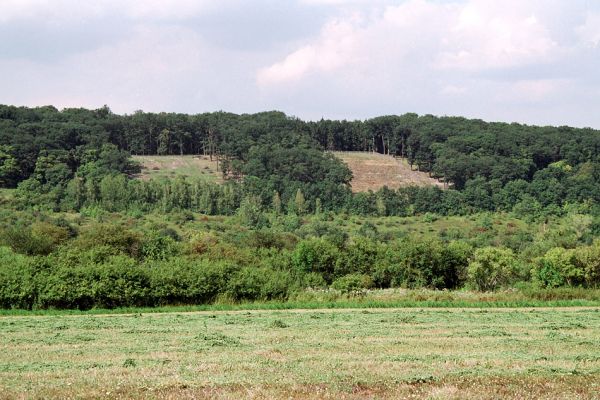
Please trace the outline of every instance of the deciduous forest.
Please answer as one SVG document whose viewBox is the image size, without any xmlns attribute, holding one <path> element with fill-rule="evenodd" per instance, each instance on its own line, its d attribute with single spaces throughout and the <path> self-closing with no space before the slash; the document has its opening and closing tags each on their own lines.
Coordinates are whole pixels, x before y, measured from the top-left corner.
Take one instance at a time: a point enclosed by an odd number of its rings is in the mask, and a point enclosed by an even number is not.
<svg viewBox="0 0 600 400">
<path fill-rule="evenodd" d="M 193 115 L 137 112 L 119 116 L 106 107 L 94 110 L 0 106 L 0 308 L 102 308 L 251 301 L 286 300 L 328 292 L 357 295 L 372 288 L 471 289 L 484 292 L 511 288 L 539 296 L 574 296 L 578 289 L 596 289 L 600 283 L 600 193 L 600 131 L 587 128 L 544 127 L 415 114 L 384 116 L 362 121 L 303 121 L 276 111 L 242 115 L 220 112 Z M 406 160 L 412 169 L 426 173 L 444 183 L 440 186 L 407 186 L 355 193 L 351 189 L 352 172 L 335 154 L 338 150 L 381 153 Z M 175 175 L 169 178 L 140 179 L 141 166 L 132 156 L 206 156 L 218 167 L 221 181 Z"/>
</svg>

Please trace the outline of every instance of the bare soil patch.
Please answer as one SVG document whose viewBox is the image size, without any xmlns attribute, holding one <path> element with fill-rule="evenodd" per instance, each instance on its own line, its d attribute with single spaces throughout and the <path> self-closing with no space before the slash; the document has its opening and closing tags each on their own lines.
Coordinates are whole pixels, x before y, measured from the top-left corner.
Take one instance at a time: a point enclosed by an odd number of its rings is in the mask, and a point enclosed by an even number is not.
<svg viewBox="0 0 600 400">
<path fill-rule="evenodd" d="M 333 154 L 347 164 L 352 171 L 353 177 L 351 184 L 353 192 L 365 192 L 369 190 L 376 191 L 384 186 L 393 189 L 408 186 L 437 186 L 443 188 L 445 183 L 430 177 L 427 173 L 415 170 L 411 168 L 406 159 L 396 158 L 392 156 L 368 152 L 333 152 Z"/>
</svg>

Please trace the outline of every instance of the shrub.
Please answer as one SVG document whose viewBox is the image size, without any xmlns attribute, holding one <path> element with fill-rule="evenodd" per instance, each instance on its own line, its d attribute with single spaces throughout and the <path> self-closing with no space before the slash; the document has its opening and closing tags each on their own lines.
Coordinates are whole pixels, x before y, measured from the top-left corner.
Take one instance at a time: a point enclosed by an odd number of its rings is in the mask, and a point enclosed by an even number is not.
<svg viewBox="0 0 600 400">
<path fill-rule="evenodd" d="M 352 273 L 358 273 L 369 274 L 375 265 L 378 263 L 380 250 L 380 245 L 371 239 L 364 237 L 356 237 L 346 248 L 340 255 L 336 264 L 335 273 L 336 276 L 340 276 Z"/>
<path fill-rule="evenodd" d="M 377 239 L 379 234 L 377 228 L 374 224 L 369 221 L 368 221 L 361 225 L 357 232 L 358 235 L 367 238 L 374 240 L 376 240 Z"/>
<path fill-rule="evenodd" d="M 164 260 L 179 254 L 179 247 L 176 241 L 169 236 L 165 236 L 159 232 L 152 232 L 143 239 L 141 250 L 141 255 L 144 259 L 153 260 Z"/>
<path fill-rule="evenodd" d="M 423 215 L 422 220 L 425 223 L 432 223 L 438 220 L 439 218 L 439 216 L 433 213 L 429 212 L 428 212 Z"/>
<path fill-rule="evenodd" d="M 0 308 L 16 308 L 31 309 L 35 301 L 35 294 L 36 294 L 34 277 L 35 275 L 33 266 L 29 259 L 22 255 L 14 253 L 12 250 L 6 247 L 0 247 Z"/>
<path fill-rule="evenodd" d="M 243 199 L 237 212 L 240 223 L 252 229 L 259 229 L 268 225 L 268 221 L 263 213 L 261 199 L 256 196 L 249 196 Z"/>
<path fill-rule="evenodd" d="M 468 243 L 460 241 L 453 241 L 448 244 L 442 249 L 441 262 L 442 269 L 441 271 L 443 278 L 443 287 L 449 289 L 454 289 L 463 286 L 467 279 L 467 271 L 469 260 L 473 254 L 473 247 Z"/>
<path fill-rule="evenodd" d="M 300 241 L 292 255 L 292 262 L 297 271 L 302 274 L 313 272 L 321 274 L 328 283 L 332 282 L 334 277 L 336 264 L 341 256 L 338 248 L 323 238 L 312 238 Z"/>
<path fill-rule="evenodd" d="M 464 272 L 470 252 L 470 247 L 462 244 L 445 245 L 437 241 L 421 241 L 405 240 L 398 243 L 387 252 L 386 261 L 390 267 L 386 269 L 377 268 L 378 280 L 385 279 L 388 273 L 391 278 L 391 285 L 413 288 L 428 287 L 439 289 L 458 287 L 464 279 Z"/>
<path fill-rule="evenodd" d="M 81 234 L 75 241 L 77 246 L 83 249 L 90 249 L 99 246 L 108 246 L 133 257 L 139 257 L 142 245 L 140 235 L 125 228 L 119 225 L 111 224 L 97 224 Z"/>
<path fill-rule="evenodd" d="M 335 280 L 332 284 L 332 288 L 339 290 L 344 293 L 349 293 L 358 291 L 362 289 L 368 289 L 373 287 L 373 282 L 370 276 L 365 274 L 360 274 L 356 273 L 354 274 L 349 274 L 341 277 Z"/>
<path fill-rule="evenodd" d="M 294 248 L 297 243 L 298 238 L 292 234 L 275 232 L 264 229 L 257 231 L 250 231 L 247 236 L 244 245 L 251 248 L 265 248 L 288 249 L 290 250 Z"/>
<path fill-rule="evenodd" d="M 16 252 L 29 255 L 48 255 L 57 248 L 60 244 L 64 242 L 70 237 L 70 233 L 67 228 L 58 226 L 45 222 L 36 222 L 29 228 L 18 226 L 5 229 L 2 236 L 2 243 L 9 246 Z"/>
<path fill-rule="evenodd" d="M 335 224 L 328 223 L 323 221 L 314 221 L 310 223 L 302 226 L 296 233 L 302 238 L 313 237 L 321 237 L 326 239 L 338 248 L 342 248 L 348 239 L 348 234 Z"/>
<path fill-rule="evenodd" d="M 89 309 L 94 307 L 109 308 L 124 306 L 138 306 L 153 305 L 148 296 L 149 286 L 148 272 L 129 257 L 124 255 L 117 255 L 100 264 L 84 264 L 74 267 L 55 265 L 44 275 L 38 275 L 38 293 L 37 306 L 41 308 L 68 308 Z"/>
<path fill-rule="evenodd" d="M 575 254 L 577 265 L 584 271 L 584 284 L 588 287 L 600 287 L 600 241 L 596 241 L 593 245 L 575 249 Z"/>
<path fill-rule="evenodd" d="M 532 273 L 535 281 L 544 287 L 558 287 L 566 284 L 571 286 L 581 284 L 584 278 L 584 273 L 583 269 L 577 267 L 575 253 L 574 251 L 561 248 L 552 248 L 544 256 L 539 258 L 535 261 Z"/>
<path fill-rule="evenodd" d="M 512 250 L 503 248 L 487 247 L 476 250 L 467 268 L 468 283 L 474 288 L 481 291 L 492 291 L 508 285 L 516 281 L 519 275 L 519 265 Z"/>
<path fill-rule="evenodd" d="M 311 272 L 302 276 L 300 283 L 301 287 L 304 288 L 321 289 L 327 287 L 327 283 L 323 277 L 317 273 Z"/>
<path fill-rule="evenodd" d="M 208 252 L 212 247 L 216 246 L 219 242 L 217 237 L 211 233 L 204 233 L 204 232 L 195 236 L 192 240 L 190 244 L 190 250 L 192 254 L 202 255 Z"/>
<path fill-rule="evenodd" d="M 291 285 L 291 281 L 289 273 L 282 271 L 277 271 L 267 268 L 245 267 L 233 275 L 228 283 L 227 295 L 235 301 L 248 300 L 261 300 L 284 299 L 287 297 L 289 288 Z"/>
<path fill-rule="evenodd" d="M 226 292 L 229 279 L 237 269 L 234 265 L 224 262 L 213 262 L 206 260 L 189 260 L 181 258 L 176 258 L 165 262 L 158 262 L 147 265 L 150 277 L 151 294 L 154 302 L 159 305 L 184 303 L 189 304 L 200 304 L 214 301 L 219 295 Z"/>
</svg>

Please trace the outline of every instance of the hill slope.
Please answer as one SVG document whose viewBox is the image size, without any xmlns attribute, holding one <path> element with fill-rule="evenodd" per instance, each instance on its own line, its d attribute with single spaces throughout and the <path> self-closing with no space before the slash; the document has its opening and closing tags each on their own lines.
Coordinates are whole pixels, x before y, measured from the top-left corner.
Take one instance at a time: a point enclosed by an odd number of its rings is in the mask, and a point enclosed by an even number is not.
<svg viewBox="0 0 600 400">
<path fill-rule="evenodd" d="M 414 170 L 411 169 L 407 161 L 404 159 L 395 158 L 392 156 L 369 152 L 333 152 L 333 154 L 347 164 L 352 171 L 353 177 L 351 184 L 353 192 L 362 192 L 370 190 L 375 191 L 385 186 L 391 189 L 395 189 L 401 187 L 414 185 L 419 186 L 434 186 L 444 187 L 443 183 L 435 179 L 429 177 L 427 173 Z"/>
<path fill-rule="evenodd" d="M 436 186 L 443 187 L 443 183 L 430 177 L 428 173 L 412 170 L 406 160 L 378 153 L 366 152 L 333 152 L 334 155 L 348 165 L 354 175 L 351 183 L 353 192 L 364 192 L 370 190 L 375 191 L 385 186 L 391 189 L 412 185 L 421 186 Z M 222 175 L 217 169 L 216 161 L 210 161 L 208 156 L 158 156 L 133 156 L 134 160 L 142 165 L 141 179 L 160 178 L 174 178 L 181 175 L 188 177 L 201 177 L 214 182 L 222 182 Z"/>
<path fill-rule="evenodd" d="M 196 178 L 200 177 L 210 181 L 218 182 L 222 182 L 222 175 L 218 170 L 216 160 L 210 161 L 209 156 L 192 155 L 176 156 L 160 156 L 155 155 L 151 156 L 133 156 L 133 159 L 141 164 L 142 170 L 139 176 L 141 179 L 160 178 L 174 178 L 178 176 L 192 177 Z"/>
</svg>

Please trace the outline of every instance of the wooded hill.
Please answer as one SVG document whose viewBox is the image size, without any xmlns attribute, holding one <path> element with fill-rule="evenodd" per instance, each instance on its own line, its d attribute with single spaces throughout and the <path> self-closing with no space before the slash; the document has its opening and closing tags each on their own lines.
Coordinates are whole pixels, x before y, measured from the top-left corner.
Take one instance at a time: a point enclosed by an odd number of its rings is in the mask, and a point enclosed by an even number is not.
<svg viewBox="0 0 600 400">
<path fill-rule="evenodd" d="M 145 113 L 140 111 L 130 115 L 116 115 L 107 106 L 96 110 L 76 109 L 58 110 L 51 106 L 34 108 L 0 105 L 0 187 L 18 187 L 31 193 L 48 194 L 60 187 L 64 191 L 50 196 L 52 202 L 60 200 L 71 181 L 79 179 L 81 185 L 115 174 L 131 174 L 139 170 L 129 155 L 204 154 L 218 159 L 226 179 L 245 184 L 241 197 L 247 194 L 257 195 L 263 204 L 271 203 L 274 192 L 279 194 L 284 205 L 300 191 L 313 208 L 317 198 L 324 208 L 337 209 L 348 206 L 350 171 L 346 166 L 326 151 L 372 151 L 404 157 L 412 168 L 430 173 L 432 177 L 445 181 L 456 190 L 443 195 L 431 188 L 425 203 L 448 204 L 435 212 L 450 213 L 468 209 L 510 209 L 519 203 L 535 201 L 542 207 L 585 202 L 597 203 L 600 198 L 600 131 L 586 128 L 528 126 L 520 124 L 492 123 L 464 118 L 409 114 L 379 117 L 363 121 L 330 121 L 305 122 L 276 111 L 242 115 L 220 112 L 193 115 L 169 113 Z M 421 194 L 402 193 L 404 200 Z"/>
</svg>

